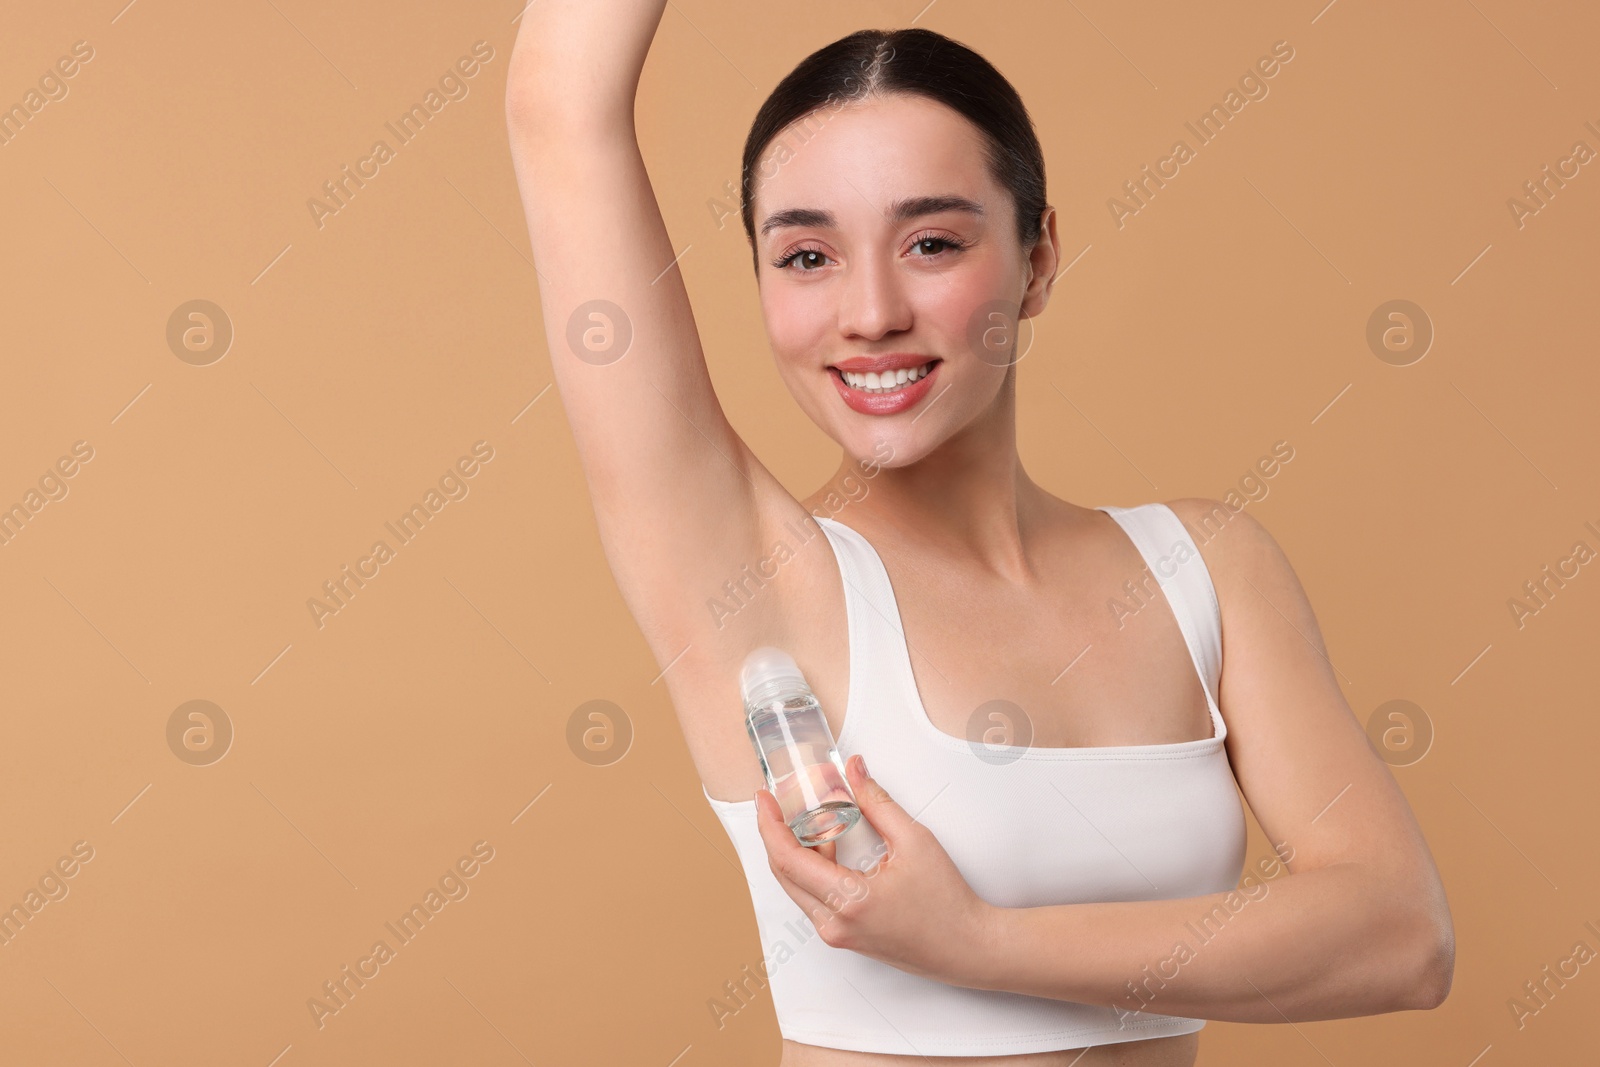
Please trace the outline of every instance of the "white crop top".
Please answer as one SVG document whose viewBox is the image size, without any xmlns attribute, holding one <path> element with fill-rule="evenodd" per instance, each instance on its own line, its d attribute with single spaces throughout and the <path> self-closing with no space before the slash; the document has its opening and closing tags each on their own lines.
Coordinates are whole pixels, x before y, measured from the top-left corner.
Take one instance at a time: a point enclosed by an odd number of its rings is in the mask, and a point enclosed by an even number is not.
<svg viewBox="0 0 1600 1067">
<path fill-rule="evenodd" d="M 978 758 L 966 739 L 945 733 L 930 722 L 918 694 L 894 593 L 882 561 L 865 537 L 837 520 L 817 516 L 838 560 L 844 586 L 850 659 L 846 715 L 836 744 L 842 758 L 860 752 L 884 789 L 938 839 L 973 890 L 990 904 L 1006 907 L 1190 897 L 1232 890 L 1243 871 L 1246 843 L 1243 810 L 1224 744 L 1226 729 L 1217 702 L 1221 649 L 1220 612 L 1207 567 L 1182 523 L 1166 504 L 1151 503 L 1129 508 L 1101 506 L 1133 540 L 1172 608 L 1206 692 L 1215 736 L 1182 742 L 1103 747 L 1021 747 L 1009 763 Z M 751 802 L 714 799 L 701 787 L 739 855 L 749 886 L 779 1030 L 786 1040 L 841 1049 L 891 1054 L 963 1056 L 1018 1054 L 1187 1034 L 1204 1028 L 1205 1020 L 1131 1011 L 1137 1000 L 1090 1004 L 950 985 L 909 973 L 855 951 L 829 946 L 772 875 Z"/>
</svg>

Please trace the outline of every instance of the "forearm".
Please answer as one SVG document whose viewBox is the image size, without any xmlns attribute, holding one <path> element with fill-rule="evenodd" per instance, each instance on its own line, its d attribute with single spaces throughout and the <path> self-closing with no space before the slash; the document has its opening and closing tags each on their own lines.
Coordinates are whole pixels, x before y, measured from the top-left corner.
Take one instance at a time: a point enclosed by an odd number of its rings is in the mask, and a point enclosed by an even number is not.
<svg viewBox="0 0 1600 1067">
<path fill-rule="evenodd" d="M 1340 864 L 1258 882 L 1250 889 L 1182 899 L 994 909 L 965 985 L 1182 1017 L 1248 1022 L 1278 1022 L 1338 1018 L 1431 1007 L 1441 998 L 1435 935 L 1402 885 L 1379 885 L 1371 868 Z"/>
<path fill-rule="evenodd" d="M 632 109 L 643 65 L 667 0 L 535 0 L 524 9 L 508 72 L 507 97 L 508 113 L 527 122 L 535 122 L 541 114 L 556 114 L 567 120 L 628 120 L 630 130 Z"/>
</svg>

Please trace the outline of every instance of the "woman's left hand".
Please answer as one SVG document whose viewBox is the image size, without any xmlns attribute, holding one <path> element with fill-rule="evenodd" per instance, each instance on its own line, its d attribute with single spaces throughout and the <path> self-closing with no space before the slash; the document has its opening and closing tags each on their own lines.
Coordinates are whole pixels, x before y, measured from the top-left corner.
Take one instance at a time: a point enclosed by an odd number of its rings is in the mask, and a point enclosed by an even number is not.
<svg viewBox="0 0 1600 1067">
<path fill-rule="evenodd" d="M 862 815 L 884 840 L 888 850 L 873 869 L 862 873 L 836 863 L 834 842 L 808 848 L 800 844 L 770 790 L 758 789 L 755 799 L 758 826 L 775 877 L 794 902 L 807 914 L 826 945 L 861 952 L 905 971 L 960 986 L 974 980 L 979 957 L 995 909 L 973 891 L 933 833 L 906 813 L 866 771 L 863 758 L 854 755 L 845 764 Z"/>
</svg>

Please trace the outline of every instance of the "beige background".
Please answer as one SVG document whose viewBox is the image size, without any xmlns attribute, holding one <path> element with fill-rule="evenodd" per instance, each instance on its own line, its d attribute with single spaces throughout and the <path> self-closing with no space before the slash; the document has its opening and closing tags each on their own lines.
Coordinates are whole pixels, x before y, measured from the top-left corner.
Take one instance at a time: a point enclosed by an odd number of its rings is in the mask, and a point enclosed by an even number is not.
<svg viewBox="0 0 1600 1067">
<path fill-rule="evenodd" d="M 0 675 L 5 679 L 0 906 L 64 885 L 0 950 L 0 1059 L 6 1064 L 754 1064 L 775 1062 L 778 1034 L 767 995 L 718 1030 L 706 1003 L 761 952 L 733 851 L 705 801 L 656 671 L 606 570 L 550 369 L 500 108 L 518 0 L 439 5 L 107 1 L 10 6 L 0 47 L 0 104 L 19 102 L 78 40 L 94 53 L 0 150 L 5 219 L 0 507 L 64 485 L 0 551 Z M 645 70 L 640 134 L 725 408 L 754 449 L 801 496 L 833 470 L 838 453 L 798 411 L 771 368 L 738 216 L 717 220 L 750 118 L 777 80 L 812 49 L 863 26 L 927 25 L 976 47 L 1013 80 L 1036 118 L 1071 266 L 1021 368 L 1021 451 L 1036 480 L 1085 505 L 1227 495 L 1281 439 L 1295 450 L 1250 507 L 1284 545 L 1315 605 L 1351 706 L 1364 723 L 1387 700 L 1414 701 L 1436 734 L 1423 759 L 1393 768 L 1429 836 L 1452 902 L 1459 948 L 1453 994 L 1439 1011 L 1281 1026 L 1211 1023 L 1200 1063 L 1570 1064 L 1599 1041 L 1600 967 L 1587 966 L 1519 1030 L 1506 1003 L 1600 924 L 1595 791 L 1600 565 L 1589 563 L 1519 628 L 1507 603 L 1581 542 L 1600 550 L 1594 322 L 1600 162 L 1590 162 L 1520 228 L 1506 202 L 1581 141 L 1600 151 L 1595 14 L 1580 2 L 1118 4 L 826 3 L 790 7 L 673 0 Z M 1295 55 L 1225 130 L 1119 230 L 1106 204 L 1281 39 Z M 306 603 L 359 558 L 479 440 L 494 451 L 427 527 L 319 628 Z M 308 1004 L 479 843 L 494 851 L 450 902 L 319 1029 Z M 1365 341 L 1369 316 L 1395 298 L 1420 305 L 1437 334 L 1420 362 L 1390 366 Z M 195 298 L 220 305 L 235 333 L 223 358 L 195 366 L 168 347 L 167 320 Z M 621 707 L 634 734 L 622 757 L 597 767 L 575 757 L 567 723 L 597 698 Z M 494 53 L 407 145 L 385 130 L 480 40 Z M 223 758 L 199 766 L 167 724 L 192 699 L 214 702 L 234 731 Z M 307 202 L 383 137 L 395 155 L 319 227 Z M 57 484 L 44 476 L 82 440 L 93 456 Z M 1251 863 L 1269 850 L 1252 825 Z"/>
</svg>

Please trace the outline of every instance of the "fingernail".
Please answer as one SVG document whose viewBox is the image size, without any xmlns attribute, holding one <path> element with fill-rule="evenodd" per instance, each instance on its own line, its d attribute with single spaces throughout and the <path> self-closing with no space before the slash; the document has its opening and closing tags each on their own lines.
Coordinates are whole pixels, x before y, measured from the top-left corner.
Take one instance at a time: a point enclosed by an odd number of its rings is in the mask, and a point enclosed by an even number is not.
<svg viewBox="0 0 1600 1067">
<path fill-rule="evenodd" d="M 868 777 L 868 771 L 864 756 L 858 756 L 859 768 L 860 775 L 864 778 Z"/>
</svg>

